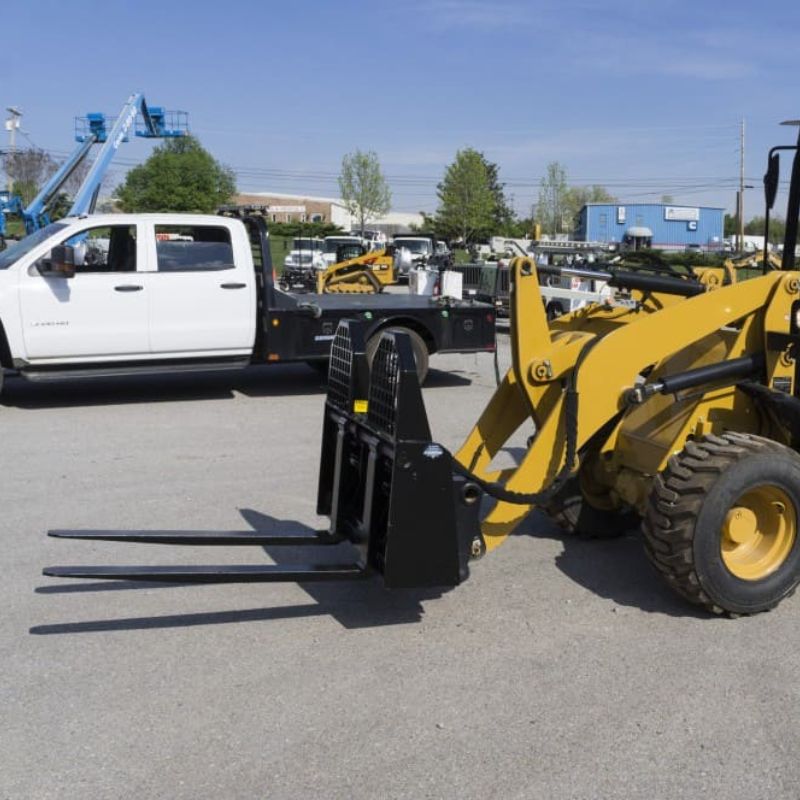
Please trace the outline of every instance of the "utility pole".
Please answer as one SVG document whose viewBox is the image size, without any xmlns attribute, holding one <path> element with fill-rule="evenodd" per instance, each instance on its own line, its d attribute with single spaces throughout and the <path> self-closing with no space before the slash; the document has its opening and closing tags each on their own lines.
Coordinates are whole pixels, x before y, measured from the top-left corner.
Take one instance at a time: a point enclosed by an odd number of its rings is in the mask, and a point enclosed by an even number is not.
<svg viewBox="0 0 800 800">
<path fill-rule="evenodd" d="M 22 116 L 22 112 L 15 107 L 7 107 L 6 111 L 11 115 L 5 122 L 5 128 L 9 134 L 9 149 L 8 154 L 13 158 L 16 148 L 16 132 L 21 126 L 20 120 Z M 7 187 L 9 194 L 13 194 L 13 176 L 7 171 Z"/>
<path fill-rule="evenodd" d="M 739 190 L 737 194 L 737 212 L 738 234 L 737 251 L 744 251 L 744 205 L 745 171 L 744 163 L 745 149 L 745 119 L 742 117 L 740 125 L 740 171 Z"/>
</svg>

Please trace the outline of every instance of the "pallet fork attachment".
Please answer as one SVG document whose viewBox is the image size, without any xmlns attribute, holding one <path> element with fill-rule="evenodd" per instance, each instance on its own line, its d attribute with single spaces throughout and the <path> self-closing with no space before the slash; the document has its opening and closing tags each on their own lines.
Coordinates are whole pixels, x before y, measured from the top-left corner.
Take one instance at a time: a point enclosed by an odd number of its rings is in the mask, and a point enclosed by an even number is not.
<svg viewBox="0 0 800 800">
<path fill-rule="evenodd" d="M 295 545 L 318 547 L 350 542 L 358 553 L 355 562 L 346 564 L 177 566 L 56 566 L 43 569 L 47 577 L 207 583 L 351 580 L 379 572 L 388 588 L 454 586 L 468 577 L 467 561 L 485 550 L 479 524 L 480 489 L 455 469 L 452 455 L 431 438 L 409 337 L 401 332 L 384 332 L 370 372 L 366 360 L 364 322 L 342 321 L 332 344 L 328 392 L 325 404 L 317 505 L 317 513 L 331 517 L 328 530 L 298 535 L 273 535 L 252 531 L 155 531 L 51 530 L 47 534 L 56 538 L 196 546 Z"/>
</svg>

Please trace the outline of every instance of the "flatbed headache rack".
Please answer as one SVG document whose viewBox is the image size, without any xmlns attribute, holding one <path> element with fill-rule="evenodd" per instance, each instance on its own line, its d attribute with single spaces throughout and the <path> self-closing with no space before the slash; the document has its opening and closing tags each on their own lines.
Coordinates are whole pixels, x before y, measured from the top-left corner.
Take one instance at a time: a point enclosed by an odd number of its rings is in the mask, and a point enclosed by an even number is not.
<svg viewBox="0 0 800 800">
<path fill-rule="evenodd" d="M 57 538 L 177 545 L 234 546 L 308 545 L 316 547 L 351 543 L 357 552 L 353 562 L 341 564 L 308 564 L 141 566 L 54 566 L 43 569 L 45 575 L 60 578 L 156 581 L 189 583 L 288 582 L 350 580 L 380 573 L 387 588 L 456 586 L 468 576 L 467 562 L 485 550 L 479 524 L 480 488 L 454 469 L 454 459 L 444 447 L 432 441 L 409 337 L 403 332 L 384 332 L 370 372 L 366 359 L 364 323 L 347 319 L 339 324 L 332 347 L 328 390 L 325 405 L 316 513 L 331 517 L 328 529 L 306 534 L 267 534 L 255 531 L 50 530 L 47 535 Z"/>
</svg>

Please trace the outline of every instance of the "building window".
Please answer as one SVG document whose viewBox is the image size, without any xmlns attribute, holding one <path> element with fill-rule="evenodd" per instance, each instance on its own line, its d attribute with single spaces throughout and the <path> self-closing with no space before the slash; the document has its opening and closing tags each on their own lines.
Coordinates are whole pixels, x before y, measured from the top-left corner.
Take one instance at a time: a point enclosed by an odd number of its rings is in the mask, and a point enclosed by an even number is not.
<svg viewBox="0 0 800 800">
<path fill-rule="evenodd" d="M 311 221 L 311 222 L 320 223 L 320 222 L 324 222 L 324 215 L 319 213 L 312 214 Z"/>
<path fill-rule="evenodd" d="M 307 222 L 307 216 L 304 212 L 300 217 L 300 221 L 303 223 Z"/>
<path fill-rule="evenodd" d="M 271 217 L 271 221 L 273 222 L 277 222 L 277 214 L 272 214 Z"/>
</svg>

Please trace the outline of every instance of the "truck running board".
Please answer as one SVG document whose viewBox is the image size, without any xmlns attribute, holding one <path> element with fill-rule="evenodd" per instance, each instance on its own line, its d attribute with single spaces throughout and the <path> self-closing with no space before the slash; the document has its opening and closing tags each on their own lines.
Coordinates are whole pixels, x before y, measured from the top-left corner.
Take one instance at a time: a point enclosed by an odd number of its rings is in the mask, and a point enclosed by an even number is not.
<svg viewBox="0 0 800 800">
<path fill-rule="evenodd" d="M 353 580 L 377 572 L 389 588 L 454 586 L 468 577 L 468 561 L 485 551 L 478 518 L 481 492 L 475 484 L 453 468 L 452 454 L 432 440 L 418 380 L 412 346 L 407 333 L 384 332 L 375 355 L 370 375 L 366 357 L 366 321 L 342 321 L 332 344 L 323 429 L 316 513 L 331 517 L 329 530 L 294 534 L 269 534 L 256 531 L 82 530 L 53 530 L 48 533 L 54 538 L 198 546 L 329 546 L 347 542 L 357 551 L 356 564 L 173 566 L 47 566 L 44 575 L 62 578 L 208 583 Z"/>
</svg>

